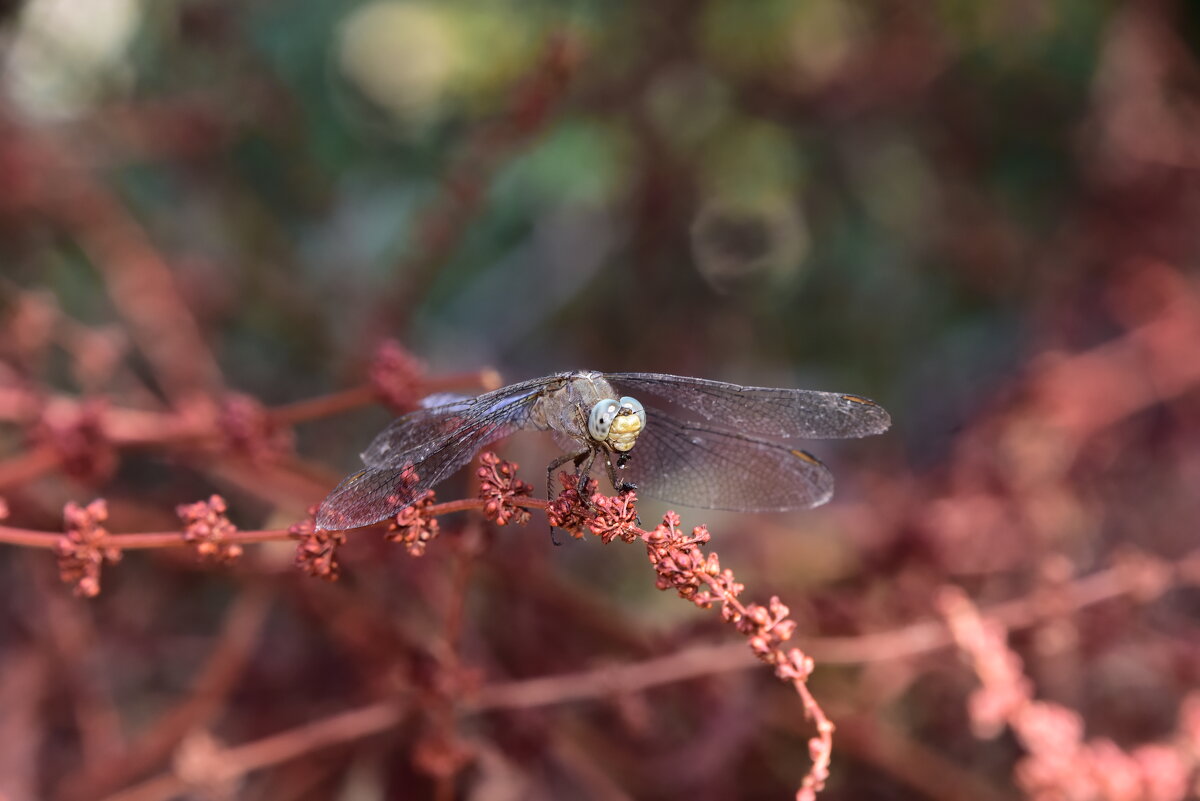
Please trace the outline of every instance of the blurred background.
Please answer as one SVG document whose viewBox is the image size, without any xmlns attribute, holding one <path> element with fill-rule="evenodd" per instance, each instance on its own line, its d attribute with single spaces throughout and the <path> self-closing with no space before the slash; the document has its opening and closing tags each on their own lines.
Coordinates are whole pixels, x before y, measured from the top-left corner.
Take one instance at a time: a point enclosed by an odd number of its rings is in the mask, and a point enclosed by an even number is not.
<svg viewBox="0 0 1200 801">
<path fill-rule="evenodd" d="M 893 414 L 893 431 L 865 442 L 806 444 L 835 469 L 840 489 L 830 506 L 796 515 L 742 515 L 681 509 L 685 526 L 708 523 L 721 558 L 759 603 L 778 594 L 800 624 L 796 642 L 818 661 L 811 688 L 838 727 L 827 798 L 1194 798 L 1200 736 L 1197 526 L 1200 513 L 1200 6 L 1180 0 L 1013 2 L 375 0 L 369 2 L 29 0 L 0 3 L 0 489 L 12 528 L 62 532 L 62 505 L 104 497 L 112 533 L 179 530 L 175 507 L 221 493 L 241 529 L 289 527 L 350 470 L 373 433 L 427 390 L 475 391 L 563 369 L 659 371 L 761 385 L 836 390 L 875 398 Z M 99 596 L 80 600 L 57 578 L 53 556 L 8 537 L 0 558 L 0 799 L 195 798 L 314 799 L 791 798 L 809 765 L 810 726 L 793 691 L 753 661 L 691 659 L 689 678 L 624 693 L 583 679 L 550 699 L 483 711 L 453 701 L 506 682 L 637 663 L 739 639 L 719 618 L 657 590 L 640 547 L 572 540 L 552 548 L 538 513 L 528 527 L 495 528 L 474 514 L 442 518 L 442 535 L 420 560 L 364 531 L 338 549 L 342 579 L 330 584 L 294 570 L 294 542 L 251 544 L 233 566 L 207 564 L 185 547 L 131 552 L 104 570 Z M 975 650 L 954 647 L 942 623 L 947 587 L 961 587 L 999 628 Z M 552 444 L 523 435 L 497 448 L 537 490 Z M 392 699 L 405 699 L 402 714 L 338 718 Z M 473 496 L 467 480 L 439 487 L 439 500 Z M 666 507 L 645 502 L 641 518 L 651 526 Z M 1029 698 L 1056 714 L 1030 723 Z"/>
</svg>

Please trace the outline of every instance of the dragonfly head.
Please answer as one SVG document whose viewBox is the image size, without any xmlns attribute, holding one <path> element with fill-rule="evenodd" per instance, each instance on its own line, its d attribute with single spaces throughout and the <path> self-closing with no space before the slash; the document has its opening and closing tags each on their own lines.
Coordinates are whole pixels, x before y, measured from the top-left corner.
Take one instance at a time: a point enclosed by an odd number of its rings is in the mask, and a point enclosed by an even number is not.
<svg viewBox="0 0 1200 801">
<path fill-rule="evenodd" d="M 646 417 L 643 405 L 632 397 L 623 397 L 619 400 L 604 399 L 594 405 L 589 416 L 588 433 L 597 442 L 606 443 L 618 452 L 626 452 L 633 448 L 638 436 L 646 425 Z"/>
</svg>

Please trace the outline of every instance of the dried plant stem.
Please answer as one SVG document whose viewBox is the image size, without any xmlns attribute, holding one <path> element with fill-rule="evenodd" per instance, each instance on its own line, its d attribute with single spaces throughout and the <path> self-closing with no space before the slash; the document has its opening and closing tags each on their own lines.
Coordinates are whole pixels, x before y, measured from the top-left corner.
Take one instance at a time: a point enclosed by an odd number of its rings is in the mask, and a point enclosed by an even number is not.
<svg viewBox="0 0 1200 801">
<path fill-rule="evenodd" d="M 984 616 L 1011 629 L 1028 628 L 1050 617 L 1119 598 L 1132 596 L 1148 600 L 1177 584 L 1195 584 L 1200 582 L 1200 550 L 1170 564 L 1145 559 L 1129 560 L 1070 581 L 1056 596 L 1056 606 L 1049 610 L 1040 596 L 1027 596 L 985 607 Z M 951 647 L 955 642 L 943 620 L 928 620 L 892 630 L 842 637 L 826 637 L 807 641 L 804 648 L 821 662 L 829 664 L 861 664 L 916 656 Z"/>
<path fill-rule="evenodd" d="M 365 383 L 341 391 L 274 407 L 267 411 L 271 421 L 279 426 L 291 426 L 304 422 L 333 416 L 379 402 L 379 390 L 374 384 Z M 500 384 L 499 374 L 490 368 L 478 371 L 452 374 L 424 379 L 415 393 L 416 397 L 459 389 L 479 389 L 488 390 L 497 388 Z"/>
<path fill-rule="evenodd" d="M 97 413 L 104 442 L 118 448 L 129 448 L 163 446 L 197 446 L 221 442 L 226 437 L 218 418 L 210 414 L 128 408 L 107 404 Z M 287 427 L 379 402 L 379 389 L 370 384 L 363 384 L 349 389 L 298 401 L 264 410 L 266 417 L 274 426 Z M 43 409 L 53 408 L 66 417 L 77 417 L 83 412 L 86 401 L 69 395 L 59 394 L 46 397 L 15 387 L 0 387 L 0 421 L 23 424 L 36 420 Z M 416 396 L 458 389 L 494 389 L 500 381 L 495 370 L 486 369 L 424 380 L 416 391 Z M 29 480 L 34 466 L 38 466 L 37 474 L 53 467 L 55 463 L 39 448 L 19 455 L 8 462 L 0 463 L 0 487 Z"/>
<path fill-rule="evenodd" d="M 182 546 L 191 544 L 184 538 L 184 533 L 180 531 L 173 531 L 110 535 L 106 541 L 110 546 L 122 550 L 130 550 Z M 51 549 L 56 548 L 63 534 L 57 533 L 17 528 L 0 525 L 0 543 L 27 547 Z M 276 530 L 238 531 L 228 536 L 227 541 L 233 543 L 254 543 L 288 539 L 288 532 L 285 528 Z"/>
<path fill-rule="evenodd" d="M 455 707 L 458 714 L 481 713 L 496 709 L 534 708 L 635 692 L 671 683 L 749 667 L 757 663 L 747 653 L 744 645 L 739 644 L 736 652 L 729 646 L 700 646 L 666 656 L 615 667 L 583 671 L 551 677 L 504 683 L 482 688 L 474 697 L 461 700 Z M 252 742 L 223 750 L 216 763 L 221 765 L 222 778 L 236 778 L 251 772 L 304 756 L 315 751 L 382 733 L 400 724 L 409 708 L 401 702 L 384 701 L 341 713 Z M 173 774 L 164 774 L 109 797 L 104 801 L 160 801 L 187 791 L 187 785 Z"/>
<path fill-rule="evenodd" d="M 672 683 L 723 673 L 743 670 L 761 665 L 747 650 L 743 642 L 729 644 L 697 646 L 668 655 L 635 662 L 540 678 L 487 685 L 472 697 L 463 700 L 458 707 L 462 712 L 480 712 L 496 709 L 513 709 L 530 708 L 591 699 L 625 693 L 633 693 Z"/>
<path fill-rule="evenodd" d="M 455 706 L 458 714 L 476 714 L 498 709 L 527 709 L 595 699 L 647 690 L 659 686 L 729 671 L 746 669 L 759 664 L 739 642 L 736 647 L 725 645 L 693 647 L 670 655 L 627 664 L 547 677 L 486 686 L 472 697 L 463 699 Z M 222 765 L 222 778 L 233 778 L 300 757 L 321 749 L 379 734 L 399 724 L 408 708 L 399 702 L 377 702 L 223 751 L 217 763 Z M 171 774 L 165 774 L 109 797 L 104 801 L 155 801 L 172 797 L 188 789 L 183 781 Z"/>
<path fill-rule="evenodd" d="M 213 763 L 220 775 L 213 777 L 215 781 L 235 779 L 255 771 L 301 757 L 314 752 L 384 732 L 398 725 L 404 718 L 408 708 L 401 702 L 380 702 L 339 714 L 243 745 L 222 750 Z M 176 775 L 167 773 L 107 797 L 104 801 L 163 801 L 185 793 L 190 786 Z"/>
<path fill-rule="evenodd" d="M 301 422 L 328 417 L 375 403 L 377 399 L 377 392 L 372 384 L 362 384 L 341 391 L 298 401 L 272 408 L 268 413 L 273 423 L 283 426 L 290 426 Z"/>
<path fill-rule="evenodd" d="M 122 550 L 130 550 L 184 546 L 189 545 L 182 531 L 112 534 L 105 541 L 112 547 Z M 62 537 L 61 533 L 29 529 L 0 525 L 0 543 L 24 547 L 54 549 Z M 245 544 L 285 540 L 290 537 L 288 529 L 238 531 L 226 536 L 226 542 Z M 482 509 L 486 502 L 477 498 L 468 498 L 436 504 L 431 507 L 432 514 L 439 515 L 462 511 Z M 547 502 L 540 499 L 529 498 L 518 501 L 516 505 L 531 509 L 544 509 Z"/>
</svg>

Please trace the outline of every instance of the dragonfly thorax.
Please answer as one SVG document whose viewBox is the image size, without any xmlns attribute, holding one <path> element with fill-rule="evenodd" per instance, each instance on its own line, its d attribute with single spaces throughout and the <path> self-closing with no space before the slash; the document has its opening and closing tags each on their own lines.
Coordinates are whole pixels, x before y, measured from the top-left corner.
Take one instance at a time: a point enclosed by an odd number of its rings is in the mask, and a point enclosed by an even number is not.
<svg viewBox="0 0 1200 801">
<path fill-rule="evenodd" d="M 598 401 L 591 410 L 588 422 L 588 434 L 595 441 L 608 444 L 615 451 L 626 452 L 632 449 L 646 422 L 646 416 L 642 404 L 632 397 L 626 396 L 616 400 L 610 398 Z"/>
</svg>

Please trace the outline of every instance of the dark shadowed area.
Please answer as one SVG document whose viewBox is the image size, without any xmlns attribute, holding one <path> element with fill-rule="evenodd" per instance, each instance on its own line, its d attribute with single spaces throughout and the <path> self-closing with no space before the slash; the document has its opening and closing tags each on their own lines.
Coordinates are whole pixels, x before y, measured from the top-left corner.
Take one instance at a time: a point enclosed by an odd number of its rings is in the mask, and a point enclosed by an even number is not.
<svg viewBox="0 0 1200 801">
<path fill-rule="evenodd" d="M 28 0 L 0 4 L 0 801 L 689 799 L 1187 800 L 1200 776 L 1200 10 L 1183 0 L 1010 2 L 786 0 L 374 0 L 336 3 L 290 0 Z M 471 395 L 562 370 L 671 373 L 757 386 L 828 390 L 877 401 L 892 414 L 891 431 L 864 439 L 787 441 L 828 464 L 838 482 L 832 502 L 811 510 L 764 514 L 687 508 L 617 494 L 598 470 L 600 497 L 568 476 L 562 497 L 545 499 L 546 465 L 563 451 L 542 431 L 507 437 L 384 524 L 343 532 L 313 528 L 314 507 L 351 472 L 377 431 L 433 393 Z"/>
</svg>

